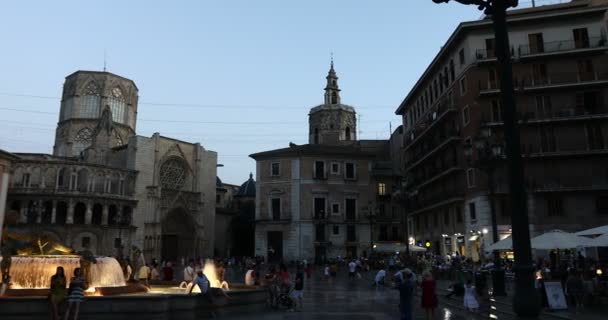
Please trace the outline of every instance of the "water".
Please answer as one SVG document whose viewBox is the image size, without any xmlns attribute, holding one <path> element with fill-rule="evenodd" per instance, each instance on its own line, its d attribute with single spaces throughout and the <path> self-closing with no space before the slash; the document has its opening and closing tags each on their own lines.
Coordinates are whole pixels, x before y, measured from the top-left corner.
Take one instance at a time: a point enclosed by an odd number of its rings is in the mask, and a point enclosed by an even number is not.
<svg viewBox="0 0 608 320">
<path fill-rule="evenodd" d="M 63 266 L 68 281 L 72 277 L 74 268 L 80 267 L 80 256 L 13 256 L 10 273 L 12 284 L 11 288 L 16 289 L 35 289 L 50 288 L 50 276 L 54 275 L 58 266 Z M 91 265 L 91 280 L 90 287 L 117 287 L 126 285 L 121 267 L 115 258 L 107 257 L 96 257 L 97 263 Z"/>
</svg>

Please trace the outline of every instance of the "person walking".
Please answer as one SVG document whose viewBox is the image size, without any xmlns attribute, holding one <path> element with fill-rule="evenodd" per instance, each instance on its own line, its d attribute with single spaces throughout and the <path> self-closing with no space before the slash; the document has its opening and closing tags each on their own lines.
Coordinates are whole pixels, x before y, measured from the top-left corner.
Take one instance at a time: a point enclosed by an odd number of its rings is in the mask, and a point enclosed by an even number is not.
<svg viewBox="0 0 608 320">
<path fill-rule="evenodd" d="M 415 281 L 412 280 L 412 272 L 408 272 L 403 274 L 403 279 L 399 278 L 397 281 L 396 289 L 399 290 L 400 297 L 399 304 L 400 316 L 401 314 L 400 320 L 413 320 L 413 307 L 412 303 L 414 294 Z"/>
<path fill-rule="evenodd" d="M 298 311 L 302 311 L 303 305 L 303 299 L 304 277 L 304 273 L 302 269 L 302 266 L 298 266 L 297 269 L 295 277 L 294 291 L 293 292 L 292 297 L 296 303 L 296 307 L 295 310 Z M 298 310 L 298 306 L 299 304 L 299 308 Z"/>
<path fill-rule="evenodd" d="M 68 307 L 65 314 L 64 320 L 68 320 L 71 309 L 74 313 L 73 319 L 76 320 L 78 319 L 79 311 L 79 304 L 83 301 L 84 297 L 84 290 L 86 289 L 87 285 L 85 281 L 81 275 L 81 268 L 76 268 L 73 273 L 74 275 L 71 280 L 69 286 Z"/>
<path fill-rule="evenodd" d="M 464 307 L 469 311 L 477 311 L 479 307 L 479 303 L 476 297 L 476 288 L 472 285 L 472 281 L 468 280 L 464 289 Z"/>
<path fill-rule="evenodd" d="M 353 260 L 348 264 L 349 274 L 349 279 L 351 280 L 355 279 L 356 273 L 356 268 L 357 266 L 354 260 Z"/>
<path fill-rule="evenodd" d="M 434 313 L 438 303 L 438 299 L 436 293 L 436 283 L 432 276 L 430 272 L 427 271 L 423 273 L 423 279 L 420 285 L 422 290 L 421 307 L 425 310 L 426 314 L 426 319 L 430 320 L 434 319 Z"/>
<path fill-rule="evenodd" d="M 59 307 L 65 299 L 67 294 L 66 283 L 66 278 L 64 272 L 64 268 L 60 266 L 56 268 L 56 273 L 51 278 L 51 283 L 50 290 L 48 298 L 51 305 L 52 319 L 55 320 L 59 320 Z"/>
</svg>

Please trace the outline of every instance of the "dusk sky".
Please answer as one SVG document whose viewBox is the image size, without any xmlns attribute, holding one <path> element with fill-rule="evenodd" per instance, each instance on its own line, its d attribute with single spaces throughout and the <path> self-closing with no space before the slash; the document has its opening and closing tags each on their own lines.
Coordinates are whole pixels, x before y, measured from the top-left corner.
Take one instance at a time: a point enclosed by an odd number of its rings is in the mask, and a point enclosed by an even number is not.
<svg viewBox="0 0 608 320">
<path fill-rule="evenodd" d="M 436 5 L 430 0 L 325 0 L 119 1 L 3 1 L 0 7 L 0 148 L 12 152 L 32 152 L 51 153 L 64 78 L 76 70 L 102 70 L 106 51 L 107 70 L 133 80 L 139 88 L 139 101 L 137 133 L 147 137 L 158 131 L 163 135 L 191 142 L 200 142 L 207 149 L 218 152 L 218 162 L 225 165 L 217 171 L 224 182 L 239 184 L 246 180 L 250 171 L 255 172 L 255 163 L 248 154 L 288 146 L 289 142 L 300 144 L 307 143 L 309 109 L 323 102 L 323 89 L 332 51 L 342 91 L 342 102 L 354 106 L 360 117 L 361 139 L 387 139 L 391 121 L 393 129 L 401 123 L 394 111 L 460 21 L 477 19 L 482 15 L 476 8 L 455 3 Z"/>
</svg>

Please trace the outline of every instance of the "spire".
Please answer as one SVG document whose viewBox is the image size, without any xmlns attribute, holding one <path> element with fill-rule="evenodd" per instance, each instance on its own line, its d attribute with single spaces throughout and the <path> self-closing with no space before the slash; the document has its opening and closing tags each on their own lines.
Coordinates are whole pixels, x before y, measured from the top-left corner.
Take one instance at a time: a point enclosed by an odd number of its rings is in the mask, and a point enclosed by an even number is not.
<svg viewBox="0 0 608 320">
<path fill-rule="evenodd" d="M 338 81 L 337 83 L 338 78 L 334 69 L 333 52 L 332 52 L 331 56 L 330 69 L 326 78 L 327 82 L 325 89 L 325 104 L 327 105 L 340 104 L 340 90 L 338 86 Z"/>
</svg>

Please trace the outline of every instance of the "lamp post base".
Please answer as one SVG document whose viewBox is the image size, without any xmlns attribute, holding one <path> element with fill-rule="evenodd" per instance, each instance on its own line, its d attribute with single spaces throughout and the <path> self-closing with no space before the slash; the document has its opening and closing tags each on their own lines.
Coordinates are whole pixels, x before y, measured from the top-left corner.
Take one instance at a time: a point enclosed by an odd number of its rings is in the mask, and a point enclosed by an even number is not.
<svg viewBox="0 0 608 320">
<path fill-rule="evenodd" d="M 513 309 L 520 319 L 537 319 L 541 311 L 541 299 L 539 291 L 534 286 L 534 267 L 530 265 L 528 266 L 514 266 L 515 278 L 515 290 L 513 298 Z"/>
</svg>

